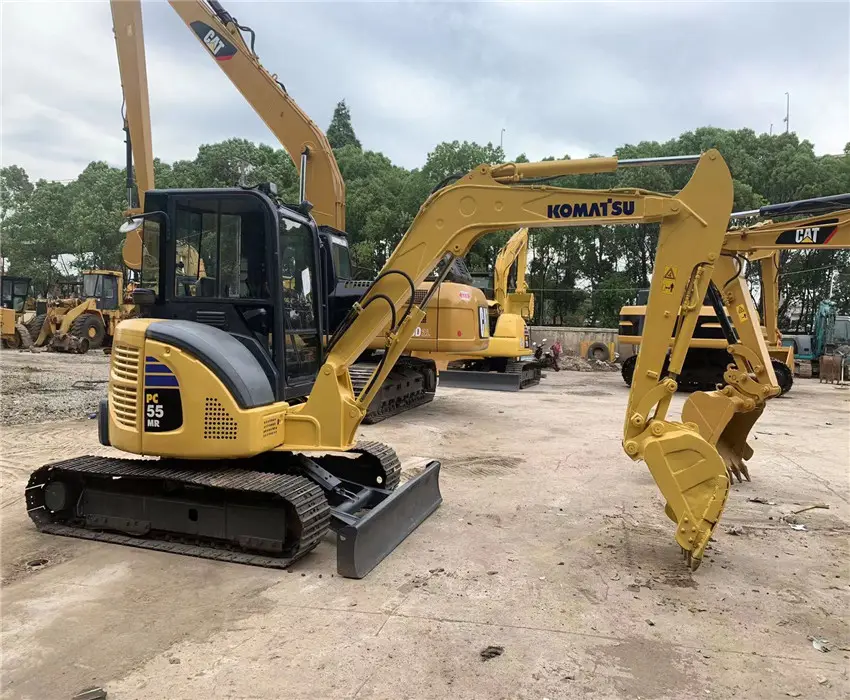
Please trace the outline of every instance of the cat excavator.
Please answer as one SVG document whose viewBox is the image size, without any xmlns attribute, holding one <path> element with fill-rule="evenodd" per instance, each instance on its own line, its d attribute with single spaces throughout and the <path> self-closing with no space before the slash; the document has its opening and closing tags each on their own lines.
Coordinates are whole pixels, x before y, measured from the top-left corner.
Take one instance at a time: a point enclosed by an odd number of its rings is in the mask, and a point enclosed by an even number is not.
<svg viewBox="0 0 850 700">
<path fill-rule="evenodd" d="M 843 235 L 849 213 L 850 194 L 845 194 L 771 205 L 755 210 L 733 213 L 731 219 L 761 217 L 754 225 L 729 229 L 724 244 L 724 255 L 735 255 L 738 264 L 743 265 L 745 261 L 760 263 L 765 336 L 771 361 L 783 395 L 793 387 L 794 348 L 782 345 L 782 336 L 778 328 L 778 303 L 779 253 L 790 234 L 780 241 L 780 233 L 786 232 L 792 224 L 800 228 L 800 242 L 794 241 L 794 249 L 830 248 L 843 249 L 849 247 Z M 709 305 L 704 305 L 698 320 L 680 387 L 697 388 L 712 387 L 721 382 L 729 359 L 726 349 L 728 344 L 720 320 Z M 619 343 L 640 346 L 645 306 L 624 306 L 620 313 Z M 623 363 L 622 373 L 627 385 L 631 381 L 637 357 L 632 356 Z M 821 233 L 821 219 L 830 223 L 824 224 L 833 234 L 827 242 Z M 758 240 L 757 246 L 743 252 L 738 249 L 747 247 L 740 241 Z M 772 219 L 807 215 L 808 219 L 793 221 L 776 221 Z M 814 231 L 807 234 L 806 229 Z"/>
<path fill-rule="evenodd" d="M 542 374 L 540 364 L 532 357 L 529 331 L 527 323 L 533 316 L 533 295 L 527 292 L 526 277 L 528 249 L 528 227 L 523 227 L 516 231 L 498 253 L 493 270 L 493 300 L 489 301 L 490 338 L 486 349 L 460 354 L 450 353 L 423 353 L 414 351 L 414 356 L 434 359 L 440 371 L 440 384 L 447 386 L 515 391 L 538 384 Z M 516 283 L 514 292 L 508 292 L 508 281 L 513 264 L 516 263 Z"/>
<path fill-rule="evenodd" d="M 241 24 L 216 0 L 171 0 L 171 6 L 248 103 L 263 120 L 295 163 L 300 177 L 300 199 L 311 203 L 311 213 L 320 228 L 321 257 L 328 270 L 325 329 L 332 332 L 368 287 L 370 282 L 352 279 L 348 240 L 345 232 L 345 185 L 332 149 L 324 133 L 295 102 L 278 79 L 263 67 L 254 49 L 255 31 Z M 424 354 L 408 353 L 400 359 L 377 393 L 364 421 L 371 424 L 433 400 L 437 384 L 437 367 L 427 352 L 477 352 L 487 347 L 489 330 L 480 320 L 486 316 L 487 302 L 482 292 L 469 285 L 444 282 L 410 345 L 411 350 L 421 349 Z M 152 156 L 150 146 L 150 123 L 145 66 L 141 3 L 137 0 L 111 0 L 113 20 L 132 143 L 140 146 L 132 150 L 137 163 L 144 163 L 139 189 L 153 189 Z M 355 389 L 361 390 L 372 374 L 384 350 L 384 335 L 378 335 L 350 370 Z M 133 231 L 125 244 L 125 264 L 134 269 L 139 269 L 140 239 L 138 231 Z M 426 296 L 431 282 L 423 282 L 417 291 L 419 298 Z"/>
<path fill-rule="evenodd" d="M 734 345 L 726 390 L 689 396 L 681 423 L 666 418 L 678 376 L 705 293 L 722 307 L 719 286 L 750 309 L 738 282 L 723 286 L 735 264 L 719 255 L 732 206 L 732 176 L 718 151 L 674 162 L 697 162 L 689 183 L 674 196 L 635 189 L 583 190 L 540 184 L 539 178 L 613 171 L 621 164 L 615 157 L 480 166 L 430 195 L 377 277 L 325 344 L 322 309 L 328 295 L 320 255 L 320 232 L 307 203 L 283 204 L 271 187 L 147 191 L 143 211 L 124 226 L 142 228 L 144 248 L 159 254 L 141 269 L 140 287 L 133 293 L 145 316 L 119 323 L 111 356 L 108 395 L 99 405 L 99 439 L 129 457 L 79 457 L 45 465 L 33 472 L 25 490 L 29 517 L 44 532 L 265 566 L 284 567 L 313 550 L 331 527 L 337 532 L 337 570 L 344 576 L 363 577 L 437 508 L 441 500 L 436 460 L 401 487 L 399 461 L 390 446 L 356 442 L 356 432 L 371 402 L 420 325 L 450 265 L 486 233 L 507 228 L 659 223 L 660 229 L 642 344 L 625 416 L 623 446 L 629 458 L 645 461 L 663 496 L 687 562 L 695 569 L 720 517 L 730 486 L 720 449 L 746 450 L 746 432 L 777 388 L 764 346 Z M 222 251 L 214 271 L 208 264 L 206 273 L 221 290 L 239 289 L 239 296 L 175 299 L 175 225 L 188 211 L 207 217 Z M 349 369 L 383 328 L 386 351 L 363 389 L 356 393 Z M 234 319 L 229 330 L 194 320 L 201 311 Z M 417 287 L 435 267 L 441 270 L 426 297 L 416 301 Z M 748 342 L 747 329 L 736 314 L 731 321 Z M 668 373 L 661 373 L 669 352 Z"/>
</svg>

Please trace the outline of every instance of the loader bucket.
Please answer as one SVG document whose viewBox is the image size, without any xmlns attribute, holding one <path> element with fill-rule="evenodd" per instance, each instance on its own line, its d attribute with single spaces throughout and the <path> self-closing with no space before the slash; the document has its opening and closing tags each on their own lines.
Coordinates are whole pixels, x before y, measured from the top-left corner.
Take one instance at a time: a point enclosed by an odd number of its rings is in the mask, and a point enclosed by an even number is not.
<svg viewBox="0 0 850 700">
<path fill-rule="evenodd" d="M 753 456 L 753 451 L 747 442 L 747 438 L 753 426 L 764 410 L 764 404 L 756 405 L 750 400 L 730 395 L 721 390 L 710 392 L 696 392 L 689 397 L 682 410 L 682 421 L 696 424 L 700 434 L 709 444 L 714 445 L 725 463 L 730 483 L 735 477 L 739 483 L 744 479 L 751 481 L 746 461 Z"/>
<path fill-rule="evenodd" d="M 729 481 L 723 461 L 715 448 L 693 429 L 679 424 L 656 421 L 650 426 L 653 437 L 646 439 L 643 456 L 666 502 L 665 512 L 676 525 L 676 538 L 691 569 L 696 570 L 700 564 L 706 547 L 723 510 L 729 489 Z"/>
<path fill-rule="evenodd" d="M 438 508 L 442 501 L 439 485 L 440 462 L 431 461 L 422 473 L 388 494 L 382 501 L 359 517 L 347 517 L 343 514 L 333 514 L 346 518 L 346 523 L 337 529 L 337 571 L 343 577 L 359 579 L 364 577 L 387 556 L 410 534 Z"/>
</svg>

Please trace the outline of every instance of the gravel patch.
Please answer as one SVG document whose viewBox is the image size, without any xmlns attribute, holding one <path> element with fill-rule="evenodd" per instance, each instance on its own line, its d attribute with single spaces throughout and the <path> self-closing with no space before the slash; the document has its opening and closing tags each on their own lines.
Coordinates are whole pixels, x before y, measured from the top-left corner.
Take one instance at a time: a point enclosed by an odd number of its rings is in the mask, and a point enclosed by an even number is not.
<svg viewBox="0 0 850 700">
<path fill-rule="evenodd" d="M 60 353 L 2 350 L 0 357 L 0 425 L 12 425 L 45 422 L 62 419 L 91 417 L 96 411 L 100 399 L 106 396 L 109 367 L 109 357 L 99 350 L 82 355 Z"/>
</svg>

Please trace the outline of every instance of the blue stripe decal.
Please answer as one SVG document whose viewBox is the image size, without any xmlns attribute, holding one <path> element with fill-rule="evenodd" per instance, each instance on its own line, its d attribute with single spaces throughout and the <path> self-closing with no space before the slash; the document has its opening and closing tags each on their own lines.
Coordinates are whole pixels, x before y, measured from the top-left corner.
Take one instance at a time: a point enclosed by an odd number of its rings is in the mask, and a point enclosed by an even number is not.
<svg viewBox="0 0 850 700">
<path fill-rule="evenodd" d="M 157 375 L 145 375 L 145 387 L 179 387 L 178 382 L 176 377 L 172 375 L 171 376 Z"/>
<path fill-rule="evenodd" d="M 145 372 L 147 373 L 170 374 L 174 374 L 172 370 L 164 364 L 160 364 L 148 363 L 145 368 Z"/>
<path fill-rule="evenodd" d="M 155 357 L 151 356 L 146 356 L 146 362 L 159 362 L 159 359 Z"/>
</svg>

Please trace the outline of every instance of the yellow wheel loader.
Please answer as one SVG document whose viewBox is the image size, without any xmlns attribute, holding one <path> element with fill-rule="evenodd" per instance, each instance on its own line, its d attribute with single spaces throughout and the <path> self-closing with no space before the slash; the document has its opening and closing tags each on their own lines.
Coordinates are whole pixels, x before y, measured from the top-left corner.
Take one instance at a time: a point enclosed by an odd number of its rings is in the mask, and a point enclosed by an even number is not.
<svg viewBox="0 0 850 700">
<path fill-rule="evenodd" d="M 32 340 L 26 324 L 28 312 L 27 306 L 32 297 L 32 289 L 31 278 L 16 276 L 1 275 L 0 280 L 0 342 L 4 348 L 17 349 L 25 349 L 31 346 Z"/>
<path fill-rule="evenodd" d="M 722 306 L 718 284 L 736 299 L 740 291 L 724 285 L 729 268 L 717 269 L 732 202 L 732 178 L 722 157 L 714 150 L 678 162 L 698 162 L 689 183 L 674 196 L 634 189 L 584 190 L 523 183 L 524 179 L 616 170 L 616 157 L 482 166 L 430 195 L 380 273 L 325 344 L 322 308 L 328 294 L 320 259 L 320 233 L 306 203 L 292 208 L 274 199 L 272 187 L 146 192 L 144 213 L 134 220 L 143 230 L 144 249 L 160 253 L 155 267 L 142 267 L 138 299 L 144 317 L 119 323 L 112 352 L 108 396 L 100 403 L 100 441 L 128 454 L 128 458 L 80 457 L 46 465 L 33 472 L 25 491 L 29 515 L 41 531 L 258 565 L 284 567 L 316 547 L 330 527 L 337 531 L 338 570 L 343 576 L 363 577 L 439 506 L 438 461 L 398 488 L 400 465 L 391 447 L 356 442 L 355 434 L 379 388 L 419 328 L 444 274 L 484 234 L 513 226 L 544 227 L 660 223 L 660 232 L 642 345 L 626 411 L 623 448 L 633 460 L 645 460 L 667 503 L 666 512 L 676 524 L 676 538 L 694 569 L 720 517 L 730 487 L 718 439 L 739 415 L 760 414 L 766 399 L 778 392 L 761 335 L 754 351 L 742 345 L 731 349 L 735 362 L 725 391 L 691 395 L 683 422 L 667 420 L 667 411 L 706 290 Z M 175 226 L 186 211 L 210 214 L 221 257 L 207 275 L 220 293 L 209 298 L 179 297 L 175 291 Z M 386 352 L 362 391 L 354 391 L 349 368 L 384 327 Z M 199 311 L 234 319 L 228 331 L 195 320 Z M 416 304 L 416 287 L 439 265 L 440 274 L 428 294 Z M 674 340 L 666 377 L 661 375 L 672 335 Z M 734 325 L 748 342 L 747 329 L 733 316 Z M 160 458 L 140 462 L 133 454 Z"/>
<path fill-rule="evenodd" d="M 347 236 L 345 232 L 345 185 L 332 149 L 324 133 L 295 102 L 278 79 L 262 66 L 254 49 L 254 31 L 240 24 L 216 0 L 175 0 L 170 3 L 184 23 L 277 138 L 295 164 L 300 176 L 300 200 L 310 200 L 311 213 L 320 228 L 320 253 L 327 270 L 328 292 L 324 327 L 330 335 L 369 286 L 370 282 L 352 279 Z M 143 192 L 153 188 L 153 162 L 141 8 L 138 0 L 112 0 L 111 5 L 122 84 L 127 108 L 127 128 L 139 186 L 139 206 L 143 206 Z M 411 350 L 454 352 L 479 351 L 487 346 L 489 332 L 478 323 L 488 304 L 481 290 L 465 285 L 448 283 L 442 286 L 411 345 Z M 437 366 L 433 360 L 408 353 L 388 376 L 370 406 L 364 422 L 374 423 L 433 400 L 437 385 Z M 350 373 L 356 390 L 363 389 L 385 353 L 384 335 L 376 335 Z M 125 266 L 134 270 L 140 269 L 142 250 L 138 231 L 129 232 L 123 250 Z M 430 282 L 423 282 L 416 292 L 421 298 L 429 293 Z M 129 181 L 128 192 L 135 186 Z"/>
<path fill-rule="evenodd" d="M 125 299 L 123 273 L 110 270 L 93 270 L 82 273 L 82 298 L 60 299 L 48 305 L 46 312 L 35 317 L 28 326 L 35 347 L 47 346 L 48 350 L 81 353 L 110 344 L 117 325 L 120 321 L 133 315 L 135 307 Z"/>
</svg>

